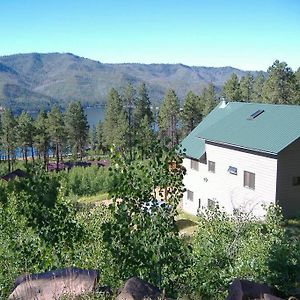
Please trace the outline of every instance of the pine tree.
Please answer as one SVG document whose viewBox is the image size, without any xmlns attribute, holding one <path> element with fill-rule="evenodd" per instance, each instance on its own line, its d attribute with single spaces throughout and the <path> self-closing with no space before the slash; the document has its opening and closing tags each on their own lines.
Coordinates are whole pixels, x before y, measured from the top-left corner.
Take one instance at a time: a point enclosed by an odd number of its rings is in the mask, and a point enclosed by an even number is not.
<svg viewBox="0 0 300 300">
<path fill-rule="evenodd" d="M 150 100 L 146 86 L 143 82 L 138 88 L 136 97 L 135 104 L 133 111 L 133 124 L 134 144 L 143 146 L 141 148 L 147 148 L 151 143 L 154 137 L 153 130 L 152 131 L 153 123 L 153 115 L 151 109 L 151 105 Z"/>
<path fill-rule="evenodd" d="M 53 106 L 51 110 L 48 114 L 48 132 L 49 134 L 52 147 L 54 149 L 56 158 L 56 169 L 58 172 L 59 166 L 60 156 L 62 156 L 62 147 L 66 139 L 65 125 L 64 123 L 63 116 L 61 112 L 58 108 L 57 106 Z"/>
<path fill-rule="evenodd" d="M 216 107 L 217 103 L 217 98 L 215 90 L 215 86 L 211 83 L 206 87 L 204 88 L 200 96 L 200 100 L 203 104 L 203 109 L 202 114 L 204 118 L 206 116 Z"/>
<path fill-rule="evenodd" d="M 268 72 L 269 76 L 264 85 L 263 92 L 263 101 L 267 103 L 283 104 L 287 104 L 295 102 L 296 86 L 296 77 L 294 73 L 290 67 L 284 62 L 279 62 L 277 59 L 270 68 L 269 66 Z"/>
<path fill-rule="evenodd" d="M 225 99 L 232 101 L 237 101 L 241 100 L 241 95 L 239 79 L 235 73 L 233 73 L 230 78 L 226 81 L 223 87 L 223 97 L 225 97 Z"/>
<path fill-rule="evenodd" d="M 86 115 L 82 106 L 80 102 L 74 102 L 70 104 L 65 114 L 65 121 L 66 129 L 68 140 L 69 145 L 75 158 L 79 152 L 80 158 L 82 160 L 84 153 L 85 147 L 87 146 L 89 134 L 89 127 Z"/>
<path fill-rule="evenodd" d="M 21 147 L 25 160 L 25 164 L 27 165 L 28 157 L 28 149 L 30 146 L 31 150 L 31 154 L 33 163 L 34 161 L 33 142 L 35 133 L 35 129 L 33 119 L 26 112 L 22 112 L 20 116 L 17 119 L 17 143 L 19 147 Z"/>
<path fill-rule="evenodd" d="M 100 121 L 97 125 L 96 130 L 96 150 L 98 151 L 105 152 L 106 150 L 105 146 L 104 146 L 103 129 L 103 123 L 101 122 Z"/>
<path fill-rule="evenodd" d="M 189 91 L 184 100 L 183 111 L 182 109 L 181 118 L 183 136 L 185 136 L 188 134 L 201 122 L 202 118 L 202 113 L 204 108 L 203 101 L 199 100 L 201 99 L 191 91 Z"/>
<path fill-rule="evenodd" d="M 262 96 L 263 92 L 263 89 L 265 81 L 265 77 L 263 73 L 261 72 L 260 71 L 254 80 L 253 87 L 253 93 L 252 98 L 254 102 L 262 102 L 263 100 Z"/>
<path fill-rule="evenodd" d="M 35 121 L 35 130 L 34 145 L 37 151 L 39 157 L 39 159 L 42 154 L 43 158 L 43 162 L 46 169 L 49 155 L 50 137 L 48 127 L 48 119 L 47 115 L 45 111 L 40 111 Z"/>
<path fill-rule="evenodd" d="M 116 90 L 113 87 L 109 92 L 106 106 L 106 110 L 103 125 L 103 138 L 105 146 L 113 145 L 117 148 L 123 150 L 126 145 L 126 135 L 128 131 L 128 121 L 126 117 L 126 113 L 125 113 L 122 100 L 120 96 Z"/>
<path fill-rule="evenodd" d="M 242 100 L 248 102 L 252 101 L 253 93 L 253 89 L 254 79 L 253 75 L 249 72 L 247 72 L 246 76 L 243 76 L 240 81 L 240 85 L 241 97 Z"/>
<path fill-rule="evenodd" d="M 5 152 L 7 159 L 8 167 L 8 171 L 11 172 L 13 168 L 13 163 L 15 158 L 16 140 L 16 128 L 17 124 L 15 119 L 12 113 L 9 109 L 7 109 L 2 113 L 1 118 L 1 129 L 2 127 L 1 143 Z"/>
<path fill-rule="evenodd" d="M 166 93 L 165 95 L 159 111 L 158 118 L 159 134 L 161 139 L 168 138 L 170 141 L 169 146 L 174 147 L 178 142 L 179 138 L 178 129 L 179 113 L 180 111 L 179 100 L 174 90 L 170 89 Z"/>
</svg>

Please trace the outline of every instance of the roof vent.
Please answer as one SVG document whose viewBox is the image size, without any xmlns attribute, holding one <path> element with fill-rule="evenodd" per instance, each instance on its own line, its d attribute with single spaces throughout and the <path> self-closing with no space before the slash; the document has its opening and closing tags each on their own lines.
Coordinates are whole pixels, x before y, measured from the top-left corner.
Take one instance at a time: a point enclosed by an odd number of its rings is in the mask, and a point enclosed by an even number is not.
<svg viewBox="0 0 300 300">
<path fill-rule="evenodd" d="M 223 98 L 221 98 L 220 104 L 219 108 L 225 108 L 227 106 L 228 102 Z"/>
<path fill-rule="evenodd" d="M 257 110 L 257 111 L 250 115 L 247 119 L 248 120 L 252 120 L 259 116 L 260 115 L 265 111 L 263 110 Z"/>
</svg>

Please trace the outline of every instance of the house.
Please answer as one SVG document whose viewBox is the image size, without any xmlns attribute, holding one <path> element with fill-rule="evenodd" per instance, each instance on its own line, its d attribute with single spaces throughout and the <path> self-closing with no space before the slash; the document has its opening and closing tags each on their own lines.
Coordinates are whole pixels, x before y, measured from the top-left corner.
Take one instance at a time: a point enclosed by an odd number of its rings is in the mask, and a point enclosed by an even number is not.
<svg viewBox="0 0 300 300">
<path fill-rule="evenodd" d="M 252 213 L 257 216 L 263 216 L 265 212 L 262 206 L 276 203 L 282 207 L 283 213 L 286 217 L 292 217 L 300 214 L 300 106 L 234 102 L 221 101 L 215 109 L 183 140 L 181 146 L 185 149 L 186 157 L 183 164 L 187 171 L 183 181 L 186 189 L 182 202 L 183 211 L 196 215 L 199 209 L 214 207 L 217 203 L 229 213 L 233 214 L 238 211 L 242 211 Z"/>
</svg>

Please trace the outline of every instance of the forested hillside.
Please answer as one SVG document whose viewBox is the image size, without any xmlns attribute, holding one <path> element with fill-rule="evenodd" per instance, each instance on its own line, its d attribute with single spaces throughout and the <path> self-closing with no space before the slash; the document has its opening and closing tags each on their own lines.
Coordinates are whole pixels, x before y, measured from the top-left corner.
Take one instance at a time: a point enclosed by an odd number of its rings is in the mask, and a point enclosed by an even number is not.
<svg viewBox="0 0 300 300">
<path fill-rule="evenodd" d="M 43 54 L 34 53 L 30 54 L 19 54 L 0 57 L 0 105 L 9 107 L 14 110 L 35 110 L 39 108 L 49 109 L 53 103 L 65 107 L 69 101 L 79 100 L 84 106 L 104 103 L 109 90 L 113 87 L 120 90 L 129 83 L 136 86 L 143 82 L 147 85 L 152 103 L 159 103 L 167 89 L 173 89 L 181 100 L 190 90 L 196 93 L 200 93 L 204 87 L 212 82 L 219 92 L 224 83 L 234 72 L 240 78 L 246 75 L 246 72 L 230 67 L 215 68 L 209 67 L 192 67 L 180 64 L 105 64 L 68 53 L 63 54 L 57 53 Z M 255 76 L 257 72 L 251 72 Z"/>
</svg>

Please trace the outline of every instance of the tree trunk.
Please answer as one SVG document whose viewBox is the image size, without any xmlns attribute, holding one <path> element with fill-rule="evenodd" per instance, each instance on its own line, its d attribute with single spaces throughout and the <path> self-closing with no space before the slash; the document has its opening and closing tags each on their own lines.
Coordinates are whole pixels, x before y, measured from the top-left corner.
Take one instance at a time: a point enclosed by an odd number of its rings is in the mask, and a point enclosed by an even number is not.
<svg viewBox="0 0 300 300">
<path fill-rule="evenodd" d="M 34 153 L 34 149 L 32 143 L 30 147 L 31 147 L 31 152 L 32 162 L 34 163 L 35 162 Z"/>
<path fill-rule="evenodd" d="M 11 166 L 10 155 L 10 151 L 9 147 L 7 153 L 8 167 L 8 172 L 11 172 Z"/>
<path fill-rule="evenodd" d="M 27 147 L 26 146 L 22 149 L 24 150 L 25 160 L 25 164 L 27 167 L 28 160 L 27 151 Z"/>
<path fill-rule="evenodd" d="M 56 147 L 56 172 L 58 172 L 59 168 L 59 146 L 57 142 Z"/>
</svg>

